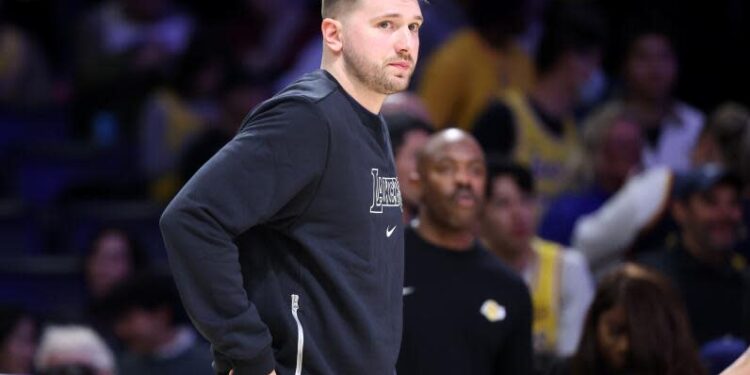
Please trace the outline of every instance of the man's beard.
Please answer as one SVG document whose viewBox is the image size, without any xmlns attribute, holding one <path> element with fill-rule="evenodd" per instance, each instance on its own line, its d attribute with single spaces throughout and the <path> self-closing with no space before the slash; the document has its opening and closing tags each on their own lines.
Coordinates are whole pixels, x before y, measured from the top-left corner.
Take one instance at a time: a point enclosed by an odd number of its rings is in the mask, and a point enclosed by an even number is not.
<svg viewBox="0 0 750 375">
<path fill-rule="evenodd" d="M 443 230 L 460 231 L 474 230 L 479 223 L 481 213 L 480 208 L 482 204 L 480 200 L 477 205 L 473 210 L 469 211 L 458 210 L 453 206 L 457 196 L 462 191 L 468 191 L 477 199 L 476 195 L 468 189 L 460 188 L 455 191 L 450 197 L 439 196 L 438 193 L 425 195 L 425 201 L 431 201 L 431 205 L 425 205 L 425 214 L 430 216 L 432 222 L 437 225 Z"/>
<path fill-rule="evenodd" d="M 404 72 L 405 78 L 401 80 L 390 76 L 386 73 L 387 63 L 383 66 L 367 61 L 365 57 L 353 48 L 349 48 L 343 50 L 344 65 L 346 70 L 365 86 L 374 91 L 383 94 L 388 95 L 405 90 L 408 86 L 410 77 L 413 70 Z M 397 58 L 391 59 L 395 61 L 407 61 L 413 64 L 413 57 L 409 54 L 402 54 Z"/>
</svg>

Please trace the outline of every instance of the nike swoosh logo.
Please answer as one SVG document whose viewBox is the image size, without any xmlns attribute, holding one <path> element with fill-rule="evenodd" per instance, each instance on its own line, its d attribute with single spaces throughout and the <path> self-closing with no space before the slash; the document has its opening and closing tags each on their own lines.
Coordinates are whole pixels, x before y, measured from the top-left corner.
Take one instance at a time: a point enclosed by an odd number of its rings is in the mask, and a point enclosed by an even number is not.
<svg viewBox="0 0 750 375">
<path fill-rule="evenodd" d="M 402 291 L 403 296 L 406 296 L 411 294 L 414 293 L 415 289 L 414 287 L 403 287 L 403 293 Z"/>
<path fill-rule="evenodd" d="M 387 237 L 391 237 L 393 233 L 397 227 L 397 225 L 391 228 L 387 228 L 386 231 L 386 235 Z"/>
</svg>

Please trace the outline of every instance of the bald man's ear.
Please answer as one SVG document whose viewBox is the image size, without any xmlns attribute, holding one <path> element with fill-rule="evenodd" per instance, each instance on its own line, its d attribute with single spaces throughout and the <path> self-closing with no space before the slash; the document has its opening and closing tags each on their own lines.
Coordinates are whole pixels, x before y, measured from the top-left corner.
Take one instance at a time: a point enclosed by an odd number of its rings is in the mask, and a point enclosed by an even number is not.
<svg viewBox="0 0 750 375">
<path fill-rule="evenodd" d="M 406 183 L 413 187 L 418 196 L 416 200 L 421 201 L 422 191 L 423 185 L 420 176 L 419 172 L 416 170 L 409 173 Z"/>
<path fill-rule="evenodd" d="M 342 23 L 340 21 L 330 18 L 325 18 L 322 22 L 321 27 L 324 45 L 333 52 L 337 53 L 341 51 L 343 47 L 342 27 Z"/>
</svg>

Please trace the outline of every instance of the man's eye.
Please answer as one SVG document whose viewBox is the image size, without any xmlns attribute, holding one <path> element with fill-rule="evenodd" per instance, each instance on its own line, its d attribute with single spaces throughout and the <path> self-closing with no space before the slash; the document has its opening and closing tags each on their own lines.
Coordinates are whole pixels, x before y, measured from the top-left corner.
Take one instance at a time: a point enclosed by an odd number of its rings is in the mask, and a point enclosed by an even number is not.
<svg viewBox="0 0 750 375">
<path fill-rule="evenodd" d="M 391 25 L 392 25 L 390 21 L 383 21 L 378 24 L 378 27 L 382 29 L 387 29 L 391 27 Z"/>
<path fill-rule="evenodd" d="M 452 171 L 452 167 L 449 165 L 444 164 L 440 164 L 435 167 L 435 171 L 439 173 L 446 173 L 450 171 Z"/>
<path fill-rule="evenodd" d="M 420 28 L 420 24 L 414 23 L 409 25 L 409 30 L 414 31 L 418 31 Z"/>
</svg>

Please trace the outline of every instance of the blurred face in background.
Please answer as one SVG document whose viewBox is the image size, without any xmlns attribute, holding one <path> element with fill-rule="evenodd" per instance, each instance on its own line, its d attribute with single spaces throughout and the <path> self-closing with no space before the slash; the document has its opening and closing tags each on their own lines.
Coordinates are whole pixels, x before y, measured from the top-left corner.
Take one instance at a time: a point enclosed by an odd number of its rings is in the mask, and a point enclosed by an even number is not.
<svg viewBox="0 0 750 375">
<path fill-rule="evenodd" d="M 670 41 L 666 36 L 658 34 L 645 34 L 632 41 L 625 64 L 625 76 L 628 88 L 632 95 L 648 100 L 656 101 L 668 98 L 675 83 L 677 72 L 677 60 Z"/>
<path fill-rule="evenodd" d="M 131 249 L 129 241 L 124 233 L 117 231 L 105 231 L 95 241 L 93 247 L 94 247 L 85 264 L 86 276 L 91 294 L 95 297 L 102 297 L 116 284 L 131 274 L 133 270 L 133 266 L 131 258 L 133 249 Z"/>
<path fill-rule="evenodd" d="M 171 321 L 171 311 L 167 308 L 158 308 L 151 310 L 138 307 L 134 307 L 116 320 L 114 328 L 115 332 L 119 339 L 125 343 L 130 351 L 141 354 L 151 354 L 159 347 L 167 332 L 171 332 L 170 319 Z"/>
<path fill-rule="evenodd" d="M 484 155 L 479 145 L 470 135 L 456 129 L 451 129 L 437 134 L 435 140 L 431 140 L 425 148 L 425 154 L 420 160 L 419 171 L 420 215 L 427 215 L 432 223 L 436 224 L 442 228 L 455 231 L 473 230 L 478 222 L 479 215 L 482 207 L 486 176 L 486 169 Z"/>
<path fill-rule="evenodd" d="M 493 249 L 505 249 L 518 254 L 530 248 L 530 244 L 535 235 L 537 218 L 537 201 L 534 196 L 523 191 L 512 177 L 501 175 L 493 179 L 489 198 L 485 207 L 481 225 L 482 237 Z"/>
<path fill-rule="evenodd" d="M 10 334 L 0 345 L 0 372 L 5 373 L 31 373 L 33 360 L 36 350 L 36 328 L 33 320 L 28 317 L 23 317 L 18 322 Z"/>
<path fill-rule="evenodd" d="M 681 228 L 682 235 L 688 242 L 697 246 L 696 250 L 704 252 L 711 252 L 724 251 L 728 253 L 735 246 L 739 239 L 741 226 L 742 212 L 739 193 L 733 185 L 720 183 L 704 193 L 695 193 L 684 202 L 678 201 L 673 205 L 673 214 Z"/>
<path fill-rule="evenodd" d="M 598 149 L 595 162 L 596 176 L 599 185 L 609 192 L 615 192 L 623 185 L 629 176 L 640 168 L 642 151 L 642 134 L 640 125 L 630 120 L 620 118 L 607 130 Z"/>
</svg>

